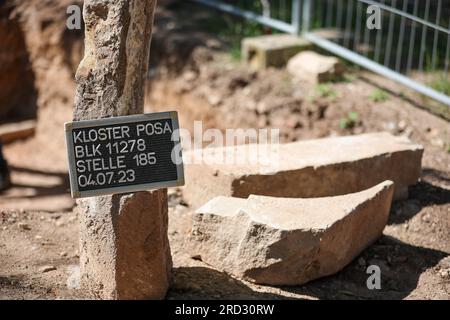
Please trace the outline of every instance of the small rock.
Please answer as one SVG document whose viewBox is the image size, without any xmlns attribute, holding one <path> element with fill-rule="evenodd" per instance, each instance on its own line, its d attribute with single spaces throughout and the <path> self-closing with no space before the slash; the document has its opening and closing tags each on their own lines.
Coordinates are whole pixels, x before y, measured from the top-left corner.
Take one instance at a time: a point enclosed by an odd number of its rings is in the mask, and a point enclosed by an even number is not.
<svg viewBox="0 0 450 320">
<path fill-rule="evenodd" d="M 208 95 L 208 99 L 207 97 L 209 103 L 213 106 L 218 106 L 222 101 L 221 97 L 217 95 L 210 95 L 209 97 Z"/>
<path fill-rule="evenodd" d="M 410 138 L 413 134 L 414 130 L 410 127 L 407 127 L 404 132 L 403 136 L 408 137 L 406 138 Z"/>
<path fill-rule="evenodd" d="M 338 58 L 329 56 L 324 56 L 312 51 L 303 51 L 298 54 L 289 60 L 287 67 L 288 72 L 295 78 L 299 79 L 312 80 L 317 83 L 322 83 L 339 79 L 345 71 L 345 67 Z"/>
<path fill-rule="evenodd" d="M 16 218 L 11 217 L 7 219 L 7 221 L 9 224 L 13 224 L 16 223 Z"/>
<path fill-rule="evenodd" d="M 31 230 L 30 226 L 28 224 L 24 223 L 18 223 L 18 227 L 22 230 L 26 230 L 27 231 Z"/>
<path fill-rule="evenodd" d="M 444 148 L 445 147 L 445 143 L 442 139 L 438 138 L 434 139 L 432 139 L 431 142 L 432 145 L 440 148 Z"/>
<path fill-rule="evenodd" d="M 66 252 L 61 252 L 60 255 L 62 257 L 67 257 L 68 255 L 68 253 Z"/>
<path fill-rule="evenodd" d="M 197 78 L 197 74 L 196 73 L 192 71 L 189 71 L 183 74 L 183 79 L 186 81 L 192 81 L 196 79 Z"/>
<path fill-rule="evenodd" d="M 422 216 L 422 221 L 428 223 L 431 221 L 431 217 L 429 213 L 426 214 Z"/>
<path fill-rule="evenodd" d="M 405 120 L 400 120 L 402 121 L 399 121 L 398 125 L 397 125 L 400 132 L 406 131 L 404 130 L 407 128 L 407 124 Z"/>
<path fill-rule="evenodd" d="M 43 266 L 39 268 L 39 271 L 43 273 L 46 273 L 57 270 L 58 269 L 54 266 L 50 265 L 46 266 Z"/>
<path fill-rule="evenodd" d="M 446 270 L 442 270 L 440 273 L 440 275 L 442 278 L 446 278 L 450 277 L 450 269 Z"/>
</svg>

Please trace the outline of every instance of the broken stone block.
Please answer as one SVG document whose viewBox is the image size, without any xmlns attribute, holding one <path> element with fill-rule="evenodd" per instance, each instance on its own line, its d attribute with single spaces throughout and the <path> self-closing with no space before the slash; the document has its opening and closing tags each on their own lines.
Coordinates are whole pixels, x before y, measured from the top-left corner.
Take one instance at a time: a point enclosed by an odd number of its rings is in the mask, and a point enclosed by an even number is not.
<svg viewBox="0 0 450 320">
<path fill-rule="evenodd" d="M 343 195 L 360 191 L 387 180 L 395 181 L 395 200 L 407 197 L 408 186 L 416 184 L 420 176 L 423 147 L 412 143 L 407 137 L 397 137 L 387 133 L 371 133 L 356 136 L 336 137 L 282 144 L 264 153 L 264 148 L 251 150 L 255 145 L 240 145 L 233 148 L 210 148 L 210 153 L 199 150 L 184 153 L 185 164 L 186 184 L 183 193 L 185 200 L 196 209 L 217 195 L 245 198 L 253 194 L 278 197 L 303 198 Z M 227 163 L 220 160 L 215 162 L 214 155 L 225 154 L 233 159 L 240 159 L 238 163 Z M 254 155 L 259 152 L 264 159 L 271 159 L 265 165 L 255 165 L 254 159 L 246 154 Z"/>
<path fill-rule="evenodd" d="M 275 285 L 301 285 L 312 280 L 337 273 L 347 265 L 381 235 L 387 223 L 393 194 L 393 183 L 388 180 L 376 186 L 364 191 L 347 195 L 333 197 L 306 199 L 279 198 L 260 196 L 251 196 L 247 199 L 220 197 L 215 198 L 196 211 L 193 218 L 193 227 L 186 244 L 191 256 L 199 258 L 209 265 L 243 279 L 260 284 Z"/>
<path fill-rule="evenodd" d="M 311 81 L 317 83 L 321 83 L 338 80 L 342 77 L 345 71 L 345 67 L 338 58 L 329 56 L 324 56 L 312 51 L 304 51 L 299 53 L 290 59 L 287 65 L 288 72 L 296 79 Z"/>
<path fill-rule="evenodd" d="M 306 40 L 300 37 L 292 35 L 280 34 L 282 35 L 269 35 L 249 38 L 245 38 L 242 42 L 242 52 L 244 61 L 256 70 L 261 70 L 270 67 L 281 67 L 285 66 L 289 59 L 302 50 L 306 50 L 311 48 L 311 44 Z"/>
<path fill-rule="evenodd" d="M 80 244 L 81 286 L 96 298 L 120 300 L 149 299 L 160 299 L 164 298 L 171 282 L 171 275 L 172 261 L 168 238 L 168 211 L 167 192 L 153 191 L 84 199 L 78 201 L 78 209 L 80 213 Z"/>
</svg>

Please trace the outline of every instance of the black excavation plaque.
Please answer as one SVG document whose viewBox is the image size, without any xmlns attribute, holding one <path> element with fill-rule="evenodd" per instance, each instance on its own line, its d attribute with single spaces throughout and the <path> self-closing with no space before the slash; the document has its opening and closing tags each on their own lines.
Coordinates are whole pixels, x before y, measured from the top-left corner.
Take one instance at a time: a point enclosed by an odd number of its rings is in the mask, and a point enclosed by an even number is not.
<svg viewBox="0 0 450 320">
<path fill-rule="evenodd" d="M 184 178 L 177 112 L 165 112 L 132 116 L 118 117 L 98 120 L 73 122 L 65 124 L 67 148 L 68 150 L 70 178 L 72 197 L 77 198 L 119 193 L 123 193 L 178 186 L 184 185 Z"/>
</svg>

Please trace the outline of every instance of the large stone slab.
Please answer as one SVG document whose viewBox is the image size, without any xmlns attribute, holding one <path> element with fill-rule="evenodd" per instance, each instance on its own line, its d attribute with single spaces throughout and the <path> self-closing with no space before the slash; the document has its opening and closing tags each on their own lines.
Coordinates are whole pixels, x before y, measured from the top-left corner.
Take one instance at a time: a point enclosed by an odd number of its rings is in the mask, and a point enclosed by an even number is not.
<svg viewBox="0 0 450 320">
<path fill-rule="evenodd" d="M 312 280 L 333 274 L 341 270 L 382 234 L 388 219 L 393 192 L 393 183 L 388 180 L 376 186 L 361 192 L 342 196 L 310 199 L 279 198 L 260 196 L 251 196 L 247 199 L 217 197 L 198 209 L 194 216 L 192 230 L 188 238 L 186 246 L 193 257 L 199 258 L 209 265 L 238 277 L 261 284 L 278 285 L 300 285 Z"/>
<path fill-rule="evenodd" d="M 312 47 L 311 43 L 300 37 L 292 35 L 281 34 L 279 35 L 270 35 L 247 38 L 243 39 L 242 44 L 242 53 L 244 61 L 255 70 L 261 70 L 270 67 L 281 67 L 285 66 L 289 59 L 302 50 L 306 50 Z"/>
<path fill-rule="evenodd" d="M 298 198 L 318 197 L 340 195 L 357 192 L 371 187 L 386 180 L 395 181 L 395 199 L 407 198 L 408 186 L 416 184 L 420 176 L 423 147 L 413 143 L 405 137 L 397 137 L 387 133 L 373 133 L 355 136 L 336 137 L 283 144 L 271 151 L 276 154 L 265 156 L 272 159 L 267 166 L 254 165 L 248 158 L 238 164 L 217 164 L 199 151 L 185 153 L 186 160 L 192 163 L 185 166 L 186 178 L 186 186 L 183 193 L 186 201 L 196 209 L 214 197 L 222 195 L 242 198 L 246 198 L 252 194 L 281 197 Z M 249 146 L 242 145 L 232 148 L 218 148 L 211 154 L 231 153 L 237 158 L 248 152 Z"/>
</svg>

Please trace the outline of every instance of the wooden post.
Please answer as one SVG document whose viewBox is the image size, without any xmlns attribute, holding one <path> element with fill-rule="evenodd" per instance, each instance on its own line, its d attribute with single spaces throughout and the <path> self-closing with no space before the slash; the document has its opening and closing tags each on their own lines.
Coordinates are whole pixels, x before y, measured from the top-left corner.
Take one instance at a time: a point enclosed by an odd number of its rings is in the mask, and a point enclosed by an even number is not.
<svg viewBox="0 0 450 320">
<path fill-rule="evenodd" d="M 76 203 L 80 219 L 80 254 L 81 284 L 93 297 L 103 299 L 161 299 L 165 297 L 170 283 L 172 263 L 167 233 L 168 221 L 167 190 L 156 191 L 82 199 Z M 76 77 L 77 87 L 74 114 L 74 120 L 84 120 L 143 113 L 145 76 L 147 72 L 154 12 L 157 0 L 85 0 L 84 6 L 85 34 L 85 56 L 78 69 Z"/>
</svg>

